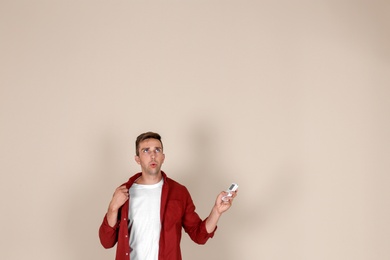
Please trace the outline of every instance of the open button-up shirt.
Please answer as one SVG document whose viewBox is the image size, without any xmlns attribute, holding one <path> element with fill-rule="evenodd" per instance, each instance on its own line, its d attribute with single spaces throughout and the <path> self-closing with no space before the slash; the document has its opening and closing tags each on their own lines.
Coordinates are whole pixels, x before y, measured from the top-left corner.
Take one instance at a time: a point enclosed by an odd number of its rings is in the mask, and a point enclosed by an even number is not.
<svg viewBox="0 0 390 260">
<path fill-rule="evenodd" d="M 207 232 L 205 224 L 206 219 L 203 221 L 195 211 L 195 206 L 186 187 L 169 178 L 162 172 L 164 180 L 161 197 L 160 219 L 161 221 L 161 231 L 159 243 L 159 260 L 182 260 L 180 246 L 182 227 L 193 241 L 199 244 L 205 244 L 209 238 L 213 238 L 216 229 L 211 233 Z M 130 260 L 129 232 L 128 227 L 128 215 L 129 203 L 131 203 L 131 197 L 129 200 L 119 209 L 118 220 L 114 227 L 109 226 L 106 215 L 104 218 L 99 230 L 99 238 L 104 248 L 112 248 L 117 243 L 116 260 Z M 129 181 L 123 184 L 129 189 L 134 182 L 141 176 L 141 173 L 137 173 L 129 179 Z"/>
</svg>

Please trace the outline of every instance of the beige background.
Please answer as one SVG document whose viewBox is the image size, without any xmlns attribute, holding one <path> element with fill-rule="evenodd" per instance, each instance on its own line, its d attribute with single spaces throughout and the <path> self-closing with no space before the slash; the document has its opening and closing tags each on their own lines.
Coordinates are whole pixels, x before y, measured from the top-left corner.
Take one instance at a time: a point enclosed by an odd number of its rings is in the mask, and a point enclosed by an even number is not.
<svg viewBox="0 0 390 260">
<path fill-rule="evenodd" d="M 9 260 L 32 259 L 52 260 L 89 259 L 114 259 L 115 250 L 105 250 L 99 244 L 97 231 L 114 189 L 139 169 L 134 160 L 134 140 L 139 133 L 150 130 L 162 133 L 167 161 L 163 167 L 169 176 L 188 186 L 202 218 L 207 216 L 218 193 L 234 181 L 240 184 L 240 194 L 231 210 L 222 217 L 215 237 L 205 246 L 196 245 L 184 234 L 182 245 L 183 257 L 187 260 L 203 259 L 336 260 L 390 260 L 389 162 L 390 62 L 390 1 L 200 1 L 53 1 L 1 0 L 0 5 L 0 159 L 0 198 L 1 202 L 0 237 L 0 258 Z"/>
</svg>

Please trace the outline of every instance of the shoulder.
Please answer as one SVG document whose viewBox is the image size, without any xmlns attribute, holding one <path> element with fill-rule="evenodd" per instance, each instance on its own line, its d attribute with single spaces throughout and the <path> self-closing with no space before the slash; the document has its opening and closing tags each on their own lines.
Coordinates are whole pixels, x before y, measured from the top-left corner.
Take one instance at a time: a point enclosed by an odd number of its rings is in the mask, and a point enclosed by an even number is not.
<svg viewBox="0 0 390 260">
<path fill-rule="evenodd" d="M 186 186 L 168 177 L 166 177 L 165 180 L 170 194 L 174 194 L 178 196 L 190 196 L 190 194 Z"/>
<path fill-rule="evenodd" d="M 187 189 L 184 185 L 168 177 L 166 177 L 165 180 L 171 189 L 172 188 L 183 189 Z"/>
</svg>

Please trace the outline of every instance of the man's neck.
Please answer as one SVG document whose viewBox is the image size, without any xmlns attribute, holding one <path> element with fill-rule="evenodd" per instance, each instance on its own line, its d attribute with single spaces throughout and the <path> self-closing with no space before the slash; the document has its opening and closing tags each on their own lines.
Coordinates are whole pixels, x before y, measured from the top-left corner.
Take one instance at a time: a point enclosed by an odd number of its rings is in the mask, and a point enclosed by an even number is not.
<svg viewBox="0 0 390 260">
<path fill-rule="evenodd" d="M 142 171 L 142 175 L 135 181 L 137 184 L 150 185 L 155 184 L 161 181 L 162 177 L 162 175 L 161 171 L 156 175 L 150 175 L 143 172 Z"/>
</svg>

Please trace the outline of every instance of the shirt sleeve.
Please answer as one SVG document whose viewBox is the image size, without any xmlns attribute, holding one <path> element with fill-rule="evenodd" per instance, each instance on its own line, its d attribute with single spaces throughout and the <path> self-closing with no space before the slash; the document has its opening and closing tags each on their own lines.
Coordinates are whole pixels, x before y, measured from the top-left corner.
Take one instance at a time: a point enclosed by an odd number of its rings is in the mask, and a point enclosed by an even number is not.
<svg viewBox="0 0 390 260">
<path fill-rule="evenodd" d="M 198 215 L 195 210 L 196 209 L 194 204 L 190 195 L 187 190 L 186 199 L 186 204 L 185 211 L 183 219 L 183 227 L 193 241 L 199 244 L 205 244 L 208 240 L 208 239 L 213 237 L 215 232 L 217 229 L 216 227 L 213 232 L 209 233 L 207 231 L 206 226 L 206 222 L 207 218 L 203 220 Z"/>
<path fill-rule="evenodd" d="M 103 247 L 106 248 L 112 248 L 117 242 L 118 238 L 119 222 L 116 223 L 114 227 L 112 227 L 108 224 L 107 215 L 107 213 L 104 217 L 103 221 L 99 229 L 99 235 L 100 241 Z"/>
</svg>

